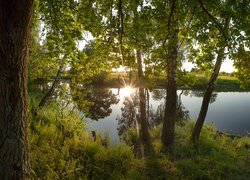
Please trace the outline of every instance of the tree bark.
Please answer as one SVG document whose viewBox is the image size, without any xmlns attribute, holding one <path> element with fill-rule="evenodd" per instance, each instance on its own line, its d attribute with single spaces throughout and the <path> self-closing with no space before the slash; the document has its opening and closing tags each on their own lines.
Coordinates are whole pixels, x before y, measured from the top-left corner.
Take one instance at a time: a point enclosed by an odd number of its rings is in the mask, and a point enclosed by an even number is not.
<svg viewBox="0 0 250 180">
<path fill-rule="evenodd" d="M 199 115 L 192 133 L 191 140 L 193 142 L 197 142 L 199 138 L 200 133 L 206 117 L 209 105 L 210 99 L 211 99 L 215 81 L 217 80 L 223 59 L 224 59 L 225 53 L 224 54 L 226 43 L 226 38 L 225 41 L 223 45 L 219 51 L 217 55 L 216 61 L 213 72 L 208 83 L 208 85 L 205 93 L 203 98 L 202 105 L 200 110 Z M 226 18 L 225 20 L 225 24 L 224 29 L 227 30 L 228 30 L 230 19 L 231 18 Z"/>
<path fill-rule="evenodd" d="M 146 99 L 145 92 L 143 86 L 144 75 L 143 74 L 142 66 L 141 51 L 139 50 L 137 50 L 137 54 L 138 70 L 139 89 L 140 113 L 141 132 L 141 139 L 143 144 L 145 144 L 149 143 L 149 138 L 150 140 L 149 134 L 147 118 L 146 109 Z"/>
<path fill-rule="evenodd" d="M 33 0 L 1 0 L 0 3 L 0 179 L 29 179 L 29 170 L 30 172 L 28 149 L 28 122 L 27 99 L 27 64 L 28 42 L 30 38 L 30 34 L 33 10 Z"/>
<path fill-rule="evenodd" d="M 178 46 L 178 29 L 174 29 L 172 33 L 172 36 L 169 41 L 168 48 L 167 69 L 167 91 L 166 104 L 164 117 L 162 133 L 162 137 L 161 137 L 164 148 L 166 148 L 173 144 L 174 140 L 174 133 L 176 114 L 177 93 L 176 76 L 177 60 L 177 56 L 178 50 L 177 52 Z"/>
<path fill-rule="evenodd" d="M 206 117 L 210 100 L 212 96 L 212 93 L 214 88 L 214 84 L 218 76 L 222 62 L 224 57 L 224 53 L 225 47 L 223 47 L 218 54 L 215 65 L 214 70 L 211 76 L 205 93 L 203 98 L 202 105 L 200 110 L 199 115 L 192 133 L 192 137 L 191 138 L 192 142 L 196 142 L 198 139 L 203 125 Z"/>
</svg>

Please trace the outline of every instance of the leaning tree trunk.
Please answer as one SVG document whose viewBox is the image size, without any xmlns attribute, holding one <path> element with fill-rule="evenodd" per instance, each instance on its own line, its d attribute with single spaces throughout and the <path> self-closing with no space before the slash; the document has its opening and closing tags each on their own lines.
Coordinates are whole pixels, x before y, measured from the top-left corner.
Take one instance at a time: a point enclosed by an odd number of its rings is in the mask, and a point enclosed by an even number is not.
<svg viewBox="0 0 250 180">
<path fill-rule="evenodd" d="M 0 179 L 28 179 L 30 169 L 29 165 L 28 140 L 28 125 L 27 96 L 27 64 L 28 42 L 30 38 L 30 34 L 33 10 L 33 0 L 1 0 L 0 3 Z"/>
<path fill-rule="evenodd" d="M 57 73 L 53 82 L 52 85 L 48 91 L 43 97 L 40 102 L 38 106 L 38 110 L 39 109 L 43 108 L 48 101 L 53 95 L 55 91 L 55 90 L 58 85 L 60 81 L 60 79 L 63 69 L 63 63 L 61 59 L 61 63 L 58 69 Z M 37 109 L 34 114 L 36 117 L 37 113 Z"/>
<path fill-rule="evenodd" d="M 212 96 L 212 93 L 214 88 L 214 84 L 218 76 L 220 69 L 224 56 L 224 48 L 225 50 L 224 46 L 220 51 L 217 57 L 215 65 L 214 70 L 209 81 L 208 85 L 203 98 L 202 105 L 200 110 L 199 115 L 192 133 L 192 137 L 191 138 L 192 142 L 196 142 L 198 140 L 202 127 L 204 123 L 205 119 L 207 113 L 210 100 Z"/>
<path fill-rule="evenodd" d="M 174 143 L 174 132 L 176 116 L 177 93 L 176 76 L 177 60 L 178 38 L 178 29 L 175 29 L 169 42 L 168 48 L 167 69 L 167 91 L 166 104 L 164 117 L 162 133 L 162 137 L 161 137 L 163 145 L 166 148 Z"/>
<path fill-rule="evenodd" d="M 213 72 L 208 83 L 208 85 L 205 93 L 203 98 L 202 105 L 200 110 L 199 115 L 194 128 L 192 134 L 191 138 L 192 142 L 196 142 L 198 139 L 203 125 L 205 120 L 208 109 L 209 103 L 212 96 L 212 94 L 214 87 L 215 82 L 217 79 L 225 53 L 224 52 L 225 50 L 226 38 L 225 41 L 223 45 L 219 51 L 217 55 L 216 61 Z M 225 24 L 224 29 L 227 30 L 229 25 L 230 19 L 228 18 L 225 19 Z"/>
</svg>

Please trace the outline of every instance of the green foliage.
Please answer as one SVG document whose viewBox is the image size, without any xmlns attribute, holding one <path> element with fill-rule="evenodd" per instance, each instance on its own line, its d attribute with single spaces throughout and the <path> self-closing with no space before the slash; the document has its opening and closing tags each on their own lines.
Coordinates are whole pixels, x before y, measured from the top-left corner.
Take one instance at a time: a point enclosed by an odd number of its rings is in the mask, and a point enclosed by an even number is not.
<svg viewBox="0 0 250 180">
<path fill-rule="evenodd" d="M 122 138 L 125 143 L 130 146 L 132 146 L 136 144 L 139 144 L 139 135 L 137 131 L 137 129 L 133 128 L 131 128 L 127 130 L 125 134 L 124 134 Z"/>
<path fill-rule="evenodd" d="M 192 89 L 200 89 L 204 90 L 207 86 L 208 80 L 208 78 L 203 76 L 200 76 L 196 77 L 197 79 L 195 84 L 193 84 Z"/>
<path fill-rule="evenodd" d="M 88 133 L 84 127 L 84 121 L 78 112 L 63 109 L 59 109 L 57 105 L 54 104 L 49 107 L 43 109 L 38 112 L 38 116 L 30 121 L 30 141 L 32 176 L 33 178 L 54 179 L 60 178 L 65 179 L 79 178 L 102 179 L 113 178 L 117 179 L 124 177 L 129 168 L 129 164 L 132 158 L 131 150 L 127 146 L 121 145 L 110 148 L 105 146 L 109 143 L 105 139 L 100 136 L 98 136 L 96 141 L 89 137 Z"/>
<path fill-rule="evenodd" d="M 248 88 L 250 83 L 250 51 L 246 51 L 242 46 L 241 48 L 239 48 L 238 52 L 234 54 L 234 58 L 235 60 L 234 64 L 237 69 L 236 74 L 236 75 L 240 81 L 243 88 Z"/>
<path fill-rule="evenodd" d="M 196 84 L 197 84 L 198 79 L 197 78 L 195 74 L 189 73 L 188 74 L 185 70 L 183 71 L 178 71 L 177 78 L 177 82 L 178 86 L 181 86 L 185 88 L 192 87 Z"/>
<path fill-rule="evenodd" d="M 151 131 L 153 147 L 154 147 L 155 155 L 149 157 L 144 160 L 135 160 L 131 163 L 134 164 L 133 168 L 129 170 L 129 176 L 131 176 L 135 179 L 153 179 L 151 178 L 161 179 L 221 179 L 234 177 L 236 179 L 246 179 L 250 176 L 249 164 L 250 142 L 249 136 L 241 138 L 228 136 L 219 132 L 211 125 L 205 125 L 201 134 L 200 141 L 198 144 L 192 144 L 190 141 L 191 132 L 194 125 L 194 121 L 190 121 L 181 126 L 176 126 L 176 143 L 164 153 L 162 153 L 162 146 L 160 142 L 161 133 L 162 126 L 156 127 Z M 127 137 L 134 137 L 133 129 L 133 131 L 128 131 Z"/>
<path fill-rule="evenodd" d="M 217 91 L 221 91 L 219 90 L 226 91 L 233 91 L 238 90 L 236 91 L 240 91 L 244 90 L 240 87 L 240 83 L 238 79 L 234 78 L 231 77 L 231 78 L 220 76 L 219 75 L 217 82 L 216 80 L 216 85 L 215 87 Z"/>
<path fill-rule="evenodd" d="M 51 76 L 55 76 L 57 69 L 58 63 L 49 55 L 48 50 L 47 50 L 45 45 L 40 44 L 41 39 L 40 38 L 39 34 L 40 28 L 39 30 L 39 25 L 38 25 L 34 27 L 33 28 L 30 47 L 31 47 L 30 52 L 30 54 L 28 58 L 29 64 L 28 62 L 28 67 L 29 69 L 28 74 L 29 82 L 32 82 L 33 80 L 40 79 L 46 79 L 48 80 Z"/>
<path fill-rule="evenodd" d="M 247 155 L 250 151 L 246 144 L 250 143 L 250 138 L 233 138 L 219 133 L 213 126 L 209 125 L 204 126 L 199 143 L 194 145 L 190 143 L 188 139 L 191 131 L 193 127 L 193 122 L 191 123 L 187 123 L 186 126 L 177 129 L 178 141 L 175 145 L 170 152 L 171 156 L 175 159 L 178 167 L 185 177 L 196 179 L 217 179 L 234 177 L 236 179 L 242 179 L 247 178 L 250 174 L 250 170 L 246 167 L 250 164 L 247 159 Z"/>
<path fill-rule="evenodd" d="M 92 83 L 96 85 L 104 85 L 104 81 L 107 77 L 108 73 L 106 72 L 100 72 L 100 73 L 92 78 Z"/>
<path fill-rule="evenodd" d="M 177 1 L 175 11 L 171 12 L 171 1 L 156 0 L 152 1 L 135 1 L 129 0 L 123 1 L 120 8 L 118 0 L 62 1 L 36 0 L 35 19 L 31 47 L 31 55 L 29 59 L 29 81 L 39 78 L 47 79 L 55 75 L 59 65 L 71 68 L 72 93 L 77 101 L 88 93 L 74 94 L 74 88 L 82 87 L 94 79 L 98 84 L 103 83 L 106 78 L 106 74 L 97 75 L 103 71 L 107 72 L 121 64 L 130 67 L 133 71 L 138 65 L 135 56 L 135 50 L 141 50 L 145 67 L 145 73 L 149 88 L 160 84 L 165 87 L 166 81 L 167 47 L 178 40 L 178 66 L 181 67 L 181 61 L 186 58 L 195 63 L 201 71 L 205 71 L 205 77 L 178 71 L 178 85 L 187 88 L 205 88 L 215 59 L 219 51 L 226 46 L 230 58 L 235 58 L 235 65 L 238 70 L 236 74 L 243 84 L 249 83 L 249 51 L 244 47 L 249 47 L 249 4 L 245 1 L 204 1 L 204 5 L 211 14 L 207 15 L 197 2 L 185 1 Z M 199 144 L 193 145 L 189 142 L 189 138 L 193 123 L 188 123 L 184 126 L 176 128 L 176 144 L 166 153 L 161 152 L 160 134 L 161 127 L 156 127 L 152 132 L 152 143 L 156 153 L 153 157 L 142 159 L 133 158 L 130 146 L 139 145 L 138 131 L 131 129 L 124 135 L 124 140 L 127 144 L 114 147 L 108 147 L 108 140 L 100 136 L 94 141 L 84 128 L 84 122 L 80 113 L 65 107 L 61 107 L 55 102 L 49 107 L 39 110 L 37 117 L 30 120 L 30 137 L 32 178 L 57 179 L 164 179 L 217 179 L 228 178 L 243 179 L 250 176 L 249 168 L 249 138 L 234 139 L 218 134 L 216 130 L 209 126 L 204 127 Z M 77 43 L 82 40 L 85 32 L 92 34 L 95 40 L 88 42 L 83 50 L 79 50 Z M 230 81 L 223 79 L 218 79 L 217 88 L 231 86 L 236 89 L 236 80 Z M 30 98 L 30 111 L 33 112 L 38 102 Z M 81 101 L 77 105 L 83 109 L 92 102 Z M 178 38 L 168 37 L 175 29 L 179 29 Z M 230 19 L 230 27 L 221 26 L 226 18 Z M 171 24 L 171 19 L 177 19 L 178 24 Z M 110 109 L 107 110 L 105 114 L 110 113 Z M 187 52 L 187 58 L 183 54 Z"/>
</svg>

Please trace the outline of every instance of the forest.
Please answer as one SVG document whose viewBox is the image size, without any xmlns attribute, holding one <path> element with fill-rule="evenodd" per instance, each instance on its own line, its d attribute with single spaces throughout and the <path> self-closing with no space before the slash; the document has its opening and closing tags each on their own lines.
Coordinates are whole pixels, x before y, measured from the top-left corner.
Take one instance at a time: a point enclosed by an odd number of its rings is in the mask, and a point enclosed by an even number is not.
<svg viewBox="0 0 250 180">
<path fill-rule="evenodd" d="M 0 179 L 147 179 L 250 179 L 250 174 L 250 56 L 250 0 L 244 0 L 104 0 L 1 0 L 0 5 Z M 234 72 L 222 72 L 223 63 L 233 65 Z M 186 63 L 192 64 L 192 69 L 187 69 Z"/>
</svg>

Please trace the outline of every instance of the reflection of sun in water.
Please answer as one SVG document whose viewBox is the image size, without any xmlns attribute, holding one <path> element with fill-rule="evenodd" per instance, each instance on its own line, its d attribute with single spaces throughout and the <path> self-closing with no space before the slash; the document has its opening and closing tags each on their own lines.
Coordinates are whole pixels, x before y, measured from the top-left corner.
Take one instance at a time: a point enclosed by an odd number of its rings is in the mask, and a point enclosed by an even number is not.
<svg viewBox="0 0 250 180">
<path fill-rule="evenodd" d="M 133 92 L 133 88 L 129 86 L 125 86 L 122 90 L 122 95 L 126 97 L 130 96 L 132 93 Z"/>
</svg>

